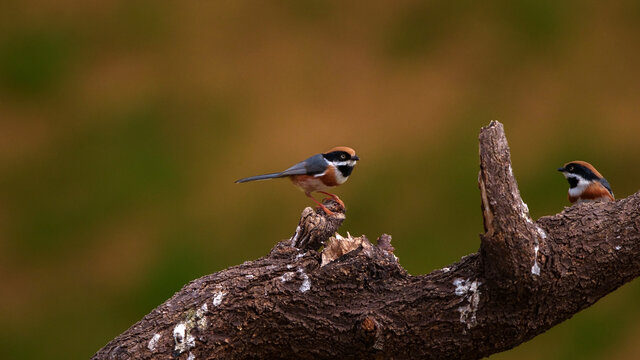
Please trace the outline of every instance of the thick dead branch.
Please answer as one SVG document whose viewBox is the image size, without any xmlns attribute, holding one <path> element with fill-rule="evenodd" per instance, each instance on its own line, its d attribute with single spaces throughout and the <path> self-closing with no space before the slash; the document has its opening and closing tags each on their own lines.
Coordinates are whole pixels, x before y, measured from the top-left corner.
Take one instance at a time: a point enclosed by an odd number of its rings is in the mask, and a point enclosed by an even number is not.
<svg viewBox="0 0 640 360">
<path fill-rule="evenodd" d="M 93 359 L 199 359 L 272 358 L 304 359 L 367 358 L 477 359 L 515 346 L 565 320 L 640 274 L 640 192 L 618 202 L 582 204 L 565 209 L 562 213 L 532 221 L 520 196 L 511 168 L 509 151 L 502 125 L 493 121 L 480 134 L 481 171 L 479 179 L 486 232 L 481 238 L 481 251 L 462 258 L 459 262 L 424 276 L 410 276 L 397 262 L 387 234 L 374 246 L 364 237 L 331 237 L 344 218 L 340 213 L 328 218 L 323 212 L 306 209 L 292 238 L 277 244 L 268 256 L 193 281 L 95 354 Z M 318 250 L 323 244 L 325 249 L 321 255 Z"/>
</svg>

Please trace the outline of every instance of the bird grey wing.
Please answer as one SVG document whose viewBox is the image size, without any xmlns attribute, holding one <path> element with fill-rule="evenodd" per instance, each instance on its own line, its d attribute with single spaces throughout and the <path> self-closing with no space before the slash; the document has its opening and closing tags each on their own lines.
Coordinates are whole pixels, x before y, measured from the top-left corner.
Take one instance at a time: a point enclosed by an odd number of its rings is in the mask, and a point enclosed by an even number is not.
<svg viewBox="0 0 640 360">
<path fill-rule="evenodd" d="M 258 175 L 237 180 L 236 183 L 242 183 L 251 181 L 262 180 L 285 177 L 288 176 L 306 174 L 314 175 L 322 173 L 326 170 L 326 162 L 321 154 L 317 154 L 301 162 L 300 162 L 281 172 Z"/>
<path fill-rule="evenodd" d="M 614 195 L 609 183 L 608 182 L 605 178 L 601 178 L 600 181 L 603 186 L 607 189 L 612 196 L 614 196 Z"/>
<path fill-rule="evenodd" d="M 303 174 L 314 175 L 323 173 L 327 167 L 327 163 L 322 154 L 317 154 L 303 161 L 296 164 L 280 173 L 282 176 L 299 175 Z"/>
</svg>

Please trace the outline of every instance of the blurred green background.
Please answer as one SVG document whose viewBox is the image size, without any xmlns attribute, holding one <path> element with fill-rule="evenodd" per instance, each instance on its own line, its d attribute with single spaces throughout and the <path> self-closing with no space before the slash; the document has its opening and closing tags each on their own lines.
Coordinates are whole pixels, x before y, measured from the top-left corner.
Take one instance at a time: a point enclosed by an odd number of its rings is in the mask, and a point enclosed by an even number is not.
<svg viewBox="0 0 640 360">
<path fill-rule="evenodd" d="M 348 205 L 348 218 L 341 231 L 374 239 L 383 232 L 392 234 L 401 264 L 413 274 L 425 274 L 478 250 L 482 228 L 477 178 L 478 167 L 477 138 L 480 128 L 494 118 L 503 122 L 510 142 L 514 172 L 534 218 L 559 212 L 566 206 L 567 183 L 554 169 L 572 159 L 590 160 L 608 179 L 619 199 L 637 191 L 640 179 L 638 135 L 640 131 L 640 1 L 562 1 L 540 0 L 351 2 L 310 0 L 248 1 L 86 1 L 6 0 L 0 3 L 0 324 L 0 359 L 85 359 L 193 279 L 265 255 L 277 241 L 291 236 L 302 208 L 313 204 L 286 181 L 234 184 L 236 178 L 283 169 L 308 156 L 339 144 L 354 147 L 362 159 L 349 182 L 336 191 Z M 540 337 L 491 359 L 639 359 L 640 283 L 634 281 Z"/>
</svg>

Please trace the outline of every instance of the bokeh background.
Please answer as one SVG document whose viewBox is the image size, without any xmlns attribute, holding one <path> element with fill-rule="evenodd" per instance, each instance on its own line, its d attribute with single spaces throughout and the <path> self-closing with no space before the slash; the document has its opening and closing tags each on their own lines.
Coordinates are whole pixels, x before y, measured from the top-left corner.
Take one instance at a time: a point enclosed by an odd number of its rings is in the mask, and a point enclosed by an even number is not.
<svg viewBox="0 0 640 360">
<path fill-rule="evenodd" d="M 559 212 L 566 206 L 567 182 L 554 170 L 568 160 L 587 159 L 606 175 L 619 199 L 639 190 L 640 76 L 640 1 L 493 0 L 489 1 L 360 1 L 280 0 L 272 1 L 4 0 L 0 8 L 0 359 L 85 359 L 193 279 L 265 255 L 276 242 L 292 235 L 301 210 L 312 203 L 286 181 L 234 184 L 236 178 L 283 169 L 308 156 L 340 144 L 354 147 L 362 159 L 348 183 L 336 191 L 348 205 L 348 218 L 341 231 L 374 239 L 383 232 L 392 234 L 401 264 L 413 274 L 426 274 L 478 249 L 482 225 L 477 185 L 479 129 L 493 119 L 503 121 L 510 144 L 515 175 L 534 218 Z M 640 283 L 633 281 L 563 324 L 509 352 L 493 355 L 491 359 L 640 359 Z"/>
</svg>

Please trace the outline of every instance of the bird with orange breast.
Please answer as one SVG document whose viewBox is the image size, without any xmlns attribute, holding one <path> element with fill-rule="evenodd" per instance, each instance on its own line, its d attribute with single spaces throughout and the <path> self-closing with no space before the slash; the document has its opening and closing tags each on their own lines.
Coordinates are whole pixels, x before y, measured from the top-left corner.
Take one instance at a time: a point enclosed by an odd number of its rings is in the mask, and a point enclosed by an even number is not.
<svg viewBox="0 0 640 360">
<path fill-rule="evenodd" d="M 325 191 L 332 187 L 340 185 L 347 181 L 353 170 L 359 158 L 353 149 L 345 146 L 340 146 L 331 149 L 324 153 L 314 155 L 300 162 L 281 172 L 258 175 L 237 180 L 236 183 L 241 183 L 253 181 L 287 177 L 309 197 L 315 202 L 329 215 L 333 215 L 333 212 L 328 209 L 311 195 L 312 192 L 319 192 L 329 196 L 335 200 L 344 208 L 344 203 L 334 194 Z"/>
<path fill-rule="evenodd" d="M 592 165 L 584 161 L 573 161 L 566 164 L 562 167 L 558 169 L 566 178 L 570 186 L 568 193 L 569 200 L 572 204 L 590 201 L 615 201 L 614 195 L 608 182 Z"/>
</svg>

